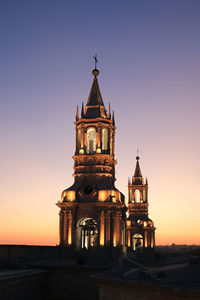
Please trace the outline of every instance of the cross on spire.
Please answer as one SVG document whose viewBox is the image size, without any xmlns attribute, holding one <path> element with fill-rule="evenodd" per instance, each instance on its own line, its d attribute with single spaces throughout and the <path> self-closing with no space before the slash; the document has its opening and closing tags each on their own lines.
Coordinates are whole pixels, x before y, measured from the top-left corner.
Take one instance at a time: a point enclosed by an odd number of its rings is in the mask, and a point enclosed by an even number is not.
<svg viewBox="0 0 200 300">
<path fill-rule="evenodd" d="M 97 62 L 98 64 L 97 55 L 96 53 L 94 57 L 93 57 L 95 61 L 95 70 L 97 67 Z"/>
</svg>

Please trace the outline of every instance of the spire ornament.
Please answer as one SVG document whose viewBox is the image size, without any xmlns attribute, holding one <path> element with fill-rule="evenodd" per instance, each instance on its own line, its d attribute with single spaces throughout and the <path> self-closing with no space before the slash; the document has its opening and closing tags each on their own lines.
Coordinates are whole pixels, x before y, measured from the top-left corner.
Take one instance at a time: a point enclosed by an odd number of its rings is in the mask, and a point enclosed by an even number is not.
<svg viewBox="0 0 200 300">
<path fill-rule="evenodd" d="M 99 70 L 97 69 L 97 65 L 98 61 L 97 58 L 97 54 L 93 57 L 95 62 L 95 67 L 92 72 L 93 76 L 96 78 L 99 74 Z"/>
<path fill-rule="evenodd" d="M 76 117 L 76 121 L 80 120 L 79 119 L 79 111 L 78 106 L 77 104 Z"/>
</svg>

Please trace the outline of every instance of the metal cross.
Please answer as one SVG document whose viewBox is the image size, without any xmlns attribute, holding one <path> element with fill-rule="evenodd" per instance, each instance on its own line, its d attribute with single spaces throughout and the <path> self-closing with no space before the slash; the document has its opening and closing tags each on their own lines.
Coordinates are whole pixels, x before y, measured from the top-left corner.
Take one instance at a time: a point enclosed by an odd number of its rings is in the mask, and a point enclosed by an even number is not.
<svg viewBox="0 0 200 300">
<path fill-rule="evenodd" d="M 97 58 L 97 54 L 93 57 L 95 61 L 95 69 L 96 69 L 98 61 Z"/>
</svg>

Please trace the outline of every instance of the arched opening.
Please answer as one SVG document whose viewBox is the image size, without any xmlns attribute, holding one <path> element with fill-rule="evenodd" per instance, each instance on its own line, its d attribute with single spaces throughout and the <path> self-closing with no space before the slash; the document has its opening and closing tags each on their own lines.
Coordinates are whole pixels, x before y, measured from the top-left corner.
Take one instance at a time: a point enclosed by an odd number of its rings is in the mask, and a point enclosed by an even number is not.
<svg viewBox="0 0 200 300">
<path fill-rule="evenodd" d="M 133 250 L 136 251 L 142 251 L 143 249 L 143 236 L 140 234 L 134 234 L 133 237 Z"/>
<path fill-rule="evenodd" d="M 96 130 L 93 128 L 89 128 L 87 131 L 87 153 L 95 153 L 96 151 Z"/>
<path fill-rule="evenodd" d="M 102 149 L 103 151 L 108 150 L 108 130 L 104 128 L 102 130 Z"/>
<path fill-rule="evenodd" d="M 77 150 L 78 152 L 81 148 L 81 130 L 78 130 L 77 137 Z"/>
<path fill-rule="evenodd" d="M 79 248 L 88 250 L 90 248 L 95 247 L 97 246 L 98 236 L 98 230 L 97 223 L 94 219 L 90 218 L 85 218 L 78 222 L 77 227 L 77 234 L 79 231 Z"/>
<path fill-rule="evenodd" d="M 140 203 L 140 192 L 137 188 L 135 191 L 135 198 L 134 196 L 135 200 L 135 203 Z"/>
</svg>

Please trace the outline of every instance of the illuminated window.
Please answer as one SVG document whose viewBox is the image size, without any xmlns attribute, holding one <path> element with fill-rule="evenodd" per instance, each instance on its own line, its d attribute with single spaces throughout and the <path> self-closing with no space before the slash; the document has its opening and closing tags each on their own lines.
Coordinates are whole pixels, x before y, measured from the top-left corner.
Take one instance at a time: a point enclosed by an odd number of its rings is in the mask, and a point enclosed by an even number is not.
<svg viewBox="0 0 200 300">
<path fill-rule="evenodd" d="M 139 190 L 135 190 L 135 201 L 136 203 L 140 203 L 140 191 Z"/>
<path fill-rule="evenodd" d="M 102 150 L 108 150 L 108 130 L 104 128 L 103 127 L 102 134 Z"/>
<path fill-rule="evenodd" d="M 81 147 L 81 130 L 78 130 L 77 141 L 77 150 L 79 151 Z"/>
<path fill-rule="evenodd" d="M 89 128 L 87 131 L 87 153 L 92 153 L 96 152 L 96 132 L 94 128 Z"/>
</svg>

